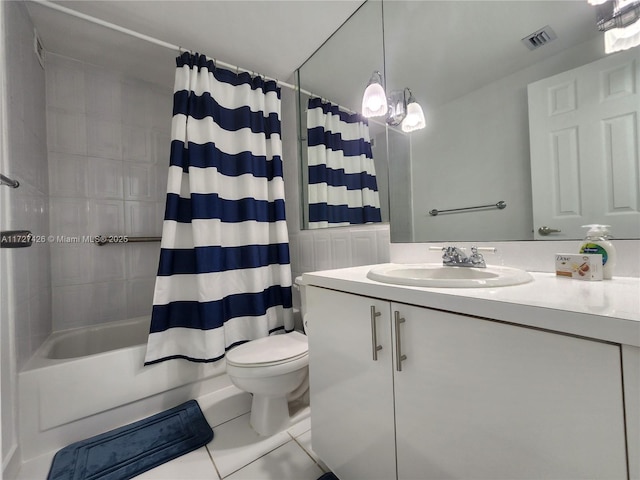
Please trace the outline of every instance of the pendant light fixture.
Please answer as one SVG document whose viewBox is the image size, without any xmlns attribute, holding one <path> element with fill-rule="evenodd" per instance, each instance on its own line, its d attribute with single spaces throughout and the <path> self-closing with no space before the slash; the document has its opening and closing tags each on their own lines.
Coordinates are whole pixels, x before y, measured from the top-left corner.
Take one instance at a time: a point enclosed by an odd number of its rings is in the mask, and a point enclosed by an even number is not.
<svg viewBox="0 0 640 480">
<path fill-rule="evenodd" d="M 377 117 L 386 115 L 388 110 L 388 105 L 385 91 L 382 85 L 382 74 L 378 71 L 374 71 L 364 92 L 362 103 L 362 114 L 366 117 Z"/>
<path fill-rule="evenodd" d="M 597 25 L 598 29 L 604 32 L 605 50 L 607 54 L 635 47 L 640 45 L 640 0 L 588 0 L 590 4 L 596 5 L 598 18 Z"/>
</svg>

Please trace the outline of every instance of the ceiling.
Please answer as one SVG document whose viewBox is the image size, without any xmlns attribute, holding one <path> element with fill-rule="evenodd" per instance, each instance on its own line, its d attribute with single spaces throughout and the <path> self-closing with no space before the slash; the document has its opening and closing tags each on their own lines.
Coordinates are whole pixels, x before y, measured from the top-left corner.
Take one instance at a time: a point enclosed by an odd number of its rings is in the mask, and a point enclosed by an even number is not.
<svg viewBox="0 0 640 480">
<path fill-rule="evenodd" d="M 362 0 L 305 0 L 205 1 L 185 0 L 179 1 L 151 0 L 90 1 L 76 0 L 53 2 L 76 11 L 208 56 L 218 60 L 280 80 L 287 81 L 296 69 L 362 4 Z M 172 86 L 177 52 L 107 28 L 54 10 L 35 2 L 27 1 L 26 5 L 47 52 L 59 54 L 118 71 L 125 71 L 141 79 Z"/>
<path fill-rule="evenodd" d="M 433 108 L 445 104 L 498 80 L 551 58 L 587 42 L 593 42 L 603 51 L 602 33 L 596 28 L 596 9 L 585 0 L 507 0 L 436 1 L 384 0 L 384 17 L 380 5 L 370 2 L 359 10 L 301 69 L 301 87 L 353 110 L 359 110 L 363 91 L 373 70 L 384 71 L 387 92 L 409 86 L 422 106 Z M 532 52 L 521 42 L 522 38 L 547 25 L 551 26 L 558 38 Z M 567 58 L 567 54 L 559 71 L 570 69 L 585 62 L 584 58 Z M 384 28 L 384 46 L 381 40 Z M 330 61 L 332 69 L 326 68 Z"/>
</svg>

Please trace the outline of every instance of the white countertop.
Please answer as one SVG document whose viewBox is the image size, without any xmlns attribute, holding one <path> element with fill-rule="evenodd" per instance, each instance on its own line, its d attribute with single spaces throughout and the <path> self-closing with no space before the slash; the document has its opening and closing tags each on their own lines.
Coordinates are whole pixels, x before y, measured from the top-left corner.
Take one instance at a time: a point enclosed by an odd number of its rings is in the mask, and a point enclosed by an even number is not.
<svg viewBox="0 0 640 480">
<path fill-rule="evenodd" d="M 404 303 L 493 319 L 607 341 L 640 347 L 640 279 L 635 277 L 615 277 L 611 280 L 590 282 L 558 277 L 554 274 L 530 272 L 535 281 L 524 284 L 493 288 L 427 288 L 387 284 L 368 279 L 366 275 L 373 265 L 307 273 L 302 275 L 306 284 Z"/>
</svg>

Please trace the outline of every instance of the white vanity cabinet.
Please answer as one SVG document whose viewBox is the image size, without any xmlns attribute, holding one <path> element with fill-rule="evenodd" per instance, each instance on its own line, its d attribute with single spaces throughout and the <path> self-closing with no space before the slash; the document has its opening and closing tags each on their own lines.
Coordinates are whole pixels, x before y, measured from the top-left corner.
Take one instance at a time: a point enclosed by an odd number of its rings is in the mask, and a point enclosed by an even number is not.
<svg viewBox="0 0 640 480">
<path fill-rule="evenodd" d="M 310 286 L 307 291 L 310 362 L 312 448 L 341 480 L 492 479 L 628 479 L 620 345 L 592 340 L 480 318 Z"/>
</svg>

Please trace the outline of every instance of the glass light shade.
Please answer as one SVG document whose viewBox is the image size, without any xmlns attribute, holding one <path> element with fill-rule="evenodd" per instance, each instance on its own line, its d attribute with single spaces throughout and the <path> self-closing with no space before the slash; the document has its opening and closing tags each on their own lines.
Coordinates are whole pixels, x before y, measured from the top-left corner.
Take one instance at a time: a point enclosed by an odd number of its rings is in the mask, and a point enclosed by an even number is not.
<svg viewBox="0 0 640 480">
<path fill-rule="evenodd" d="M 605 53 L 609 54 L 619 51 L 625 50 L 640 45 L 640 19 L 624 28 L 615 28 L 605 31 L 604 35 L 605 43 Z"/>
<path fill-rule="evenodd" d="M 417 102 L 413 101 L 407 105 L 407 114 L 402 122 L 401 127 L 404 132 L 411 132 L 420 129 L 425 128 L 426 124 L 425 117 L 422 109 Z"/>
<path fill-rule="evenodd" d="M 366 117 L 375 117 L 382 116 L 387 114 L 388 106 L 385 91 L 380 83 L 375 82 L 368 85 L 364 93 L 362 103 L 362 114 Z"/>
</svg>

